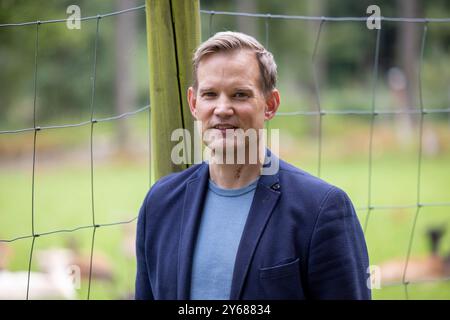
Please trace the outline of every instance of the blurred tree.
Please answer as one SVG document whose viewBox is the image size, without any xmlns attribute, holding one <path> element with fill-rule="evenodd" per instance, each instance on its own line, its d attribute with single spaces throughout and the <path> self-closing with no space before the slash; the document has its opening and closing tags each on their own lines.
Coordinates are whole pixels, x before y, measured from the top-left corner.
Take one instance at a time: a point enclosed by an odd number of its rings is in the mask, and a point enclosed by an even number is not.
<svg viewBox="0 0 450 320">
<path fill-rule="evenodd" d="M 49 122 L 53 118 L 62 117 L 77 121 L 89 112 L 89 95 L 95 33 L 95 20 L 84 22 L 80 31 L 68 31 L 63 23 L 43 25 L 40 31 L 40 42 L 38 77 L 38 109 L 39 121 Z M 134 65 L 136 56 L 129 55 L 131 47 L 135 47 L 146 63 L 146 46 L 143 13 L 137 18 L 130 19 L 131 13 L 102 19 L 99 45 L 97 94 L 95 98 L 95 111 L 103 114 L 122 113 L 127 105 L 133 105 L 132 91 L 136 90 L 139 102 L 147 103 L 148 90 L 142 75 L 147 67 Z M 213 32 L 224 30 L 246 30 L 266 44 L 265 23 L 269 25 L 269 49 L 274 53 L 279 67 L 280 85 L 285 89 L 283 102 L 291 101 L 292 107 L 311 106 L 311 57 L 318 24 L 295 20 L 239 17 L 214 15 Z M 316 73 L 323 92 L 332 89 L 355 86 L 361 89 L 371 76 L 374 50 L 374 32 L 367 30 L 364 21 L 349 23 L 325 23 L 316 61 Z M 0 122 L 3 129 L 6 124 L 11 127 L 29 127 L 32 123 L 34 56 L 36 25 L 21 27 L 0 27 Z M 293 15 L 342 16 L 366 16 L 367 5 L 376 4 L 380 6 L 382 15 L 394 17 L 409 16 L 450 17 L 450 2 L 446 0 L 425 1 L 421 0 L 383 0 L 299 1 L 255 0 L 249 1 L 201 0 L 201 8 L 206 10 L 241 11 Z M 73 4 L 80 5 L 82 17 L 114 11 L 120 4 L 120 8 L 143 4 L 142 0 L 136 0 L 130 6 L 127 1 L 49 0 L 43 5 L 40 1 L 24 0 L 0 0 L 0 23 L 18 22 L 65 18 L 67 6 Z M 386 71 L 397 65 L 406 71 L 409 81 L 417 81 L 417 62 L 422 24 L 402 24 L 394 22 L 382 23 L 379 79 L 386 83 Z M 450 29 L 447 24 L 430 24 L 424 63 L 426 67 L 425 98 L 432 99 L 433 105 L 445 108 L 450 102 L 447 78 L 443 76 L 443 69 L 447 70 L 450 40 Z M 209 34 L 209 15 L 202 15 L 203 39 Z M 408 96 L 417 98 L 417 83 L 410 82 Z M 349 107 L 340 101 L 339 94 L 336 99 L 336 108 Z M 138 71 L 133 74 L 124 64 L 135 67 Z M 415 25 L 419 31 L 408 30 Z M 122 137 L 126 137 L 126 133 L 117 133 Z M 140 38 L 133 41 L 133 34 Z M 406 70 L 403 65 L 413 66 Z M 122 23 L 131 25 L 121 27 Z M 111 21 L 117 22 L 116 28 Z"/>
<path fill-rule="evenodd" d="M 404 73 L 404 99 L 402 99 L 394 106 L 402 111 L 407 111 L 419 107 L 417 98 L 418 86 L 418 75 L 421 43 L 420 42 L 424 26 L 412 23 L 400 23 L 397 29 L 397 42 L 395 55 L 396 59 L 396 64 L 399 68 L 399 72 Z M 410 113 L 402 114 L 397 117 L 397 129 L 400 141 L 403 145 L 412 140 L 412 123 L 414 118 Z M 423 13 L 417 0 L 397 0 L 398 11 L 403 13 L 404 17 L 422 17 Z"/>
<path fill-rule="evenodd" d="M 239 16 L 237 18 L 237 30 L 248 34 L 254 36 L 258 36 L 258 30 L 257 19 Z M 235 0 L 236 11 L 241 12 L 258 12 L 257 8 L 257 4 L 255 0 L 248 0 L 244 1 L 240 0 Z"/>
<path fill-rule="evenodd" d="M 324 107 L 320 105 L 320 93 L 314 82 L 319 86 L 324 83 L 327 75 L 326 69 L 327 55 L 325 54 L 316 54 L 313 61 L 314 65 L 312 66 L 313 78 L 311 78 L 306 83 L 308 93 L 308 107 L 310 111 L 318 111 L 319 106 Z M 323 39 L 327 37 L 325 35 L 329 29 L 319 25 L 321 24 L 318 21 L 316 32 L 309 32 L 307 35 L 309 39 L 307 43 L 315 45 L 316 39 L 320 41 L 317 42 L 317 51 L 319 48 L 321 38 L 323 48 Z M 309 16 L 321 16 L 323 12 L 326 12 L 326 5 L 323 0 L 309 1 L 308 4 L 307 11 Z M 306 122 L 309 124 L 308 133 L 312 136 L 318 136 L 321 129 L 319 125 L 314 125 L 318 122 Z M 320 29 L 320 35 L 318 34 Z"/>
<path fill-rule="evenodd" d="M 136 21 L 136 14 L 132 12 L 126 14 L 118 15 L 115 28 L 115 58 L 116 62 L 115 87 L 115 106 L 117 115 L 129 112 L 136 102 L 136 77 L 133 75 L 132 60 L 134 56 L 133 53 L 136 46 L 136 36 L 137 32 Z M 126 121 L 117 121 L 118 130 L 116 132 L 117 143 L 121 151 L 126 151 L 126 147 L 128 146 L 129 128 Z M 118 11 L 136 6 L 136 0 L 116 0 L 116 8 Z"/>
</svg>

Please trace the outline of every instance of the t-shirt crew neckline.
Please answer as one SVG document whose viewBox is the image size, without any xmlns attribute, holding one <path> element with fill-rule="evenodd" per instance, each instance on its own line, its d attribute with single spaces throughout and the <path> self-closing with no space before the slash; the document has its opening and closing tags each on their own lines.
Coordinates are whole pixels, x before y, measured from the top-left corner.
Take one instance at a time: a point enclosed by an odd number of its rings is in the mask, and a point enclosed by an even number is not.
<svg viewBox="0 0 450 320">
<path fill-rule="evenodd" d="M 255 180 L 246 186 L 242 187 L 243 188 L 231 189 L 225 189 L 220 187 L 216 184 L 210 179 L 209 178 L 209 183 L 208 187 L 211 191 L 220 196 L 229 197 L 235 197 L 240 196 L 252 191 L 256 188 L 260 177 L 258 176 Z"/>
</svg>

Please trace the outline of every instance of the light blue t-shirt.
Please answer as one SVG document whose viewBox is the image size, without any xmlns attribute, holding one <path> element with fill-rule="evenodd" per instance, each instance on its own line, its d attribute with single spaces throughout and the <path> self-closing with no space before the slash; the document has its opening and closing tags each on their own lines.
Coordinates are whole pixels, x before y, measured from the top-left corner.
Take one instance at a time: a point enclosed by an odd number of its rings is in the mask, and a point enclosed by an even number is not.
<svg viewBox="0 0 450 320">
<path fill-rule="evenodd" d="M 236 255 L 241 237 L 253 199 L 259 177 L 248 186 L 237 189 L 221 189 L 210 179 L 195 248 L 192 268 L 190 298 L 194 300 L 204 299 L 225 300 L 229 299 Z"/>
</svg>

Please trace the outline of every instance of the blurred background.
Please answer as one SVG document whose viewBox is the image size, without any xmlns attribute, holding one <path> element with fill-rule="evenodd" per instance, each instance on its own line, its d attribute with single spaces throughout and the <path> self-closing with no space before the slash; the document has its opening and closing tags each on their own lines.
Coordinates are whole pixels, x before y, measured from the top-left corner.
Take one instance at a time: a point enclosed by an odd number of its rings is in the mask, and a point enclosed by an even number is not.
<svg viewBox="0 0 450 320">
<path fill-rule="evenodd" d="M 234 30 L 252 34 L 273 53 L 278 65 L 278 84 L 282 100 L 278 116 L 270 122 L 269 127 L 280 129 L 280 156 L 291 163 L 344 189 L 352 200 L 364 229 L 375 277 L 373 297 L 377 299 L 450 299 L 450 43 L 450 22 L 428 23 L 423 56 L 421 60 L 424 23 L 381 22 L 378 71 L 375 86 L 373 80 L 377 30 L 368 30 L 365 21 L 325 21 L 320 28 L 320 21 L 267 17 L 221 15 L 216 11 L 223 11 L 298 16 L 365 17 L 368 5 L 377 4 L 383 17 L 405 17 L 450 18 L 450 2 L 443 0 L 350 1 L 201 0 L 202 40 L 219 31 Z M 92 219 L 90 126 L 96 19 L 82 21 L 80 30 L 67 28 L 65 22 L 39 25 L 36 98 L 34 103 L 36 25 L 0 27 L 0 208 L 0 298 L 25 298 L 31 244 L 32 181 L 34 130 L 8 134 L 12 130 L 41 127 L 84 123 L 88 125 L 38 131 L 36 141 L 34 179 L 34 226 L 36 234 L 50 234 L 34 239 L 30 298 L 45 297 L 86 299 L 87 294 L 92 235 Z M 98 122 L 93 131 L 93 175 L 95 220 L 102 226 L 95 230 L 90 299 L 128 299 L 133 297 L 135 270 L 134 240 L 136 216 L 149 186 L 149 109 L 140 109 L 149 105 L 148 75 L 152 68 L 147 62 L 145 12 L 141 9 L 102 18 L 99 24 L 93 118 L 104 119 L 135 111 L 140 112 L 112 121 Z M 0 0 L 0 24 L 67 18 L 66 8 L 74 4 L 81 8 L 81 16 L 92 16 L 143 5 L 140 0 L 92 1 L 29 1 Z M 80 267 L 68 273 L 82 275 L 78 290 L 71 289 L 72 282 L 65 285 L 68 265 Z M 419 72 L 421 76 L 423 108 L 428 110 L 421 127 Z M 375 117 L 370 114 L 372 107 L 382 112 Z M 406 278 L 402 279 L 409 252 Z M 326 115 L 314 115 L 320 108 Z"/>
</svg>

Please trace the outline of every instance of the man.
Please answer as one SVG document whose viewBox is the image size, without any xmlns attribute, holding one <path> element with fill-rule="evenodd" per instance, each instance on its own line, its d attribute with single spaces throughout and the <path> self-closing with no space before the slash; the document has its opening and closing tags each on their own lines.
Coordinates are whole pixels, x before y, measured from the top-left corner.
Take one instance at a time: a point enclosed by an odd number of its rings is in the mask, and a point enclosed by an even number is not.
<svg viewBox="0 0 450 320">
<path fill-rule="evenodd" d="M 363 233 L 352 204 L 345 192 L 279 159 L 279 169 L 273 174 L 264 174 L 263 165 L 269 158 L 276 159 L 269 149 L 265 155 L 258 154 L 257 161 L 250 161 L 252 144 L 248 135 L 243 141 L 236 138 L 236 133 L 264 129 L 264 122 L 274 117 L 280 103 L 280 95 L 276 87 L 276 65 L 272 55 L 255 39 L 245 34 L 233 32 L 219 32 L 201 45 L 194 54 L 194 85 L 187 90 L 191 113 L 202 125 L 204 142 L 211 151 L 212 159 L 161 179 L 149 191 L 139 213 L 136 244 L 137 256 L 136 299 L 370 299 L 371 295 L 368 284 L 368 255 Z M 241 149 L 245 151 L 245 161 L 224 161 L 230 153 Z M 257 144 L 259 149 L 262 143 L 258 135 Z"/>
</svg>

